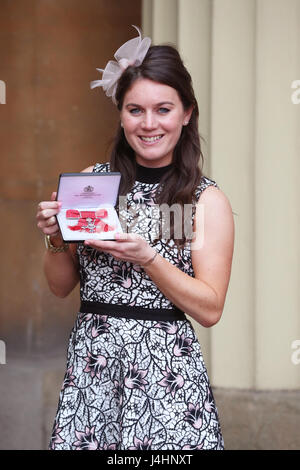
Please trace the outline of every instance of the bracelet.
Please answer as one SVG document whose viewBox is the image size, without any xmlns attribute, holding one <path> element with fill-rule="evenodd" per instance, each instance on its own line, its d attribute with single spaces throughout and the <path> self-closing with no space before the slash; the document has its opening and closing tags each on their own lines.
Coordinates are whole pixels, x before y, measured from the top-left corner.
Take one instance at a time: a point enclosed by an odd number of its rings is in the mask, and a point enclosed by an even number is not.
<svg viewBox="0 0 300 470">
<path fill-rule="evenodd" d="M 52 244 L 50 239 L 50 235 L 45 235 L 45 243 L 47 250 L 48 250 L 53 253 L 59 253 L 64 252 L 68 250 L 69 246 L 68 244 L 64 242 L 63 246 L 56 247 L 53 245 Z"/>
<path fill-rule="evenodd" d="M 141 267 L 145 267 L 151 264 L 154 260 L 158 254 L 158 253 L 156 250 L 154 256 L 143 265 L 141 265 Z"/>
</svg>

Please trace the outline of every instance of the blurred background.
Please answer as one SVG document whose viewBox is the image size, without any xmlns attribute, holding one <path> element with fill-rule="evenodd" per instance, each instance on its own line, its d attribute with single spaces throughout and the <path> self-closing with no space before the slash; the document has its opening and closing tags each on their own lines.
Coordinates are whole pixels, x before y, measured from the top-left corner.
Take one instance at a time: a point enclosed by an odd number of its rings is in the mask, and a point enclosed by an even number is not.
<svg viewBox="0 0 300 470">
<path fill-rule="evenodd" d="M 137 34 L 131 25 L 141 26 L 145 35 L 150 35 L 154 44 L 171 43 L 177 46 L 192 76 L 200 110 L 199 130 L 204 139 L 205 174 L 215 180 L 228 197 L 235 215 L 235 247 L 231 280 L 222 319 L 213 329 L 205 329 L 193 322 L 202 347 L 219 412 L 226 449 L 300 449 L 300 248 L 299 180 L 300 166 L 300 0 L 114 0 L 0 0 L 0 138 L 1 166 L 0 203 L 1 219 L 5 223 L 1 231 L 0 342 L 0 449 L 47 449 L 65 370 L 67 341 L 79 307 L 79 288 L 66 299 L 58 299 L 49 291 L 42 269 L 44 242 L 35 220 L 38 202 L 49 199 L 52 191 L 56 190 L 59 173 L 78 172 L 90 165 L 108 160 L 110 145 L 118 119 L 117 109 L 100 89 L 90 90 L 89 82 L 101 77 L 96 68 L 103 68 L 120 45 Z"/>
</svg>

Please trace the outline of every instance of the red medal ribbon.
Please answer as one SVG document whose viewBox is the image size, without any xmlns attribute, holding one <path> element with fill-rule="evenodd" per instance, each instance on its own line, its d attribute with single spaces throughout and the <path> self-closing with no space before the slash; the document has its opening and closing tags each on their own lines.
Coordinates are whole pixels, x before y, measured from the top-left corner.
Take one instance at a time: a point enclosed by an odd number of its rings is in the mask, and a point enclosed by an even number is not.
<svg viewBox="0 0 300 470">
<path fill-rule="evenodd" d="M 66 211 L 66 218 L 70 218 L 74 219 L 81 218 L 85 219 L 89 218 L 93 219 L 100 218 L 105 218 L 109 215 L 106 209 L 100 209 L 96 211 L 82 211 L 70 209 Z"/>
</svg>

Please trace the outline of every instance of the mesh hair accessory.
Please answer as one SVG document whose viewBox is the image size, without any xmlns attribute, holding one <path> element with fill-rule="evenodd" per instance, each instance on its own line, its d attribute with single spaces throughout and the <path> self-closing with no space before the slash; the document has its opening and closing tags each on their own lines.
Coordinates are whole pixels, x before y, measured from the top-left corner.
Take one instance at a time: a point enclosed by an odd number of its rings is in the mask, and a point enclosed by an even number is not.
<svg viewBox="0 0 300 470">
<path fill-rule="evenodd" d="M 117 61 L 110 60 L 104 69 L 95 69 L 102 73 L 102 79 L 93 81 L 90 84 L 91 89 L 98 87 L 102 87 L 108 97 L 112 97 L 113 102 L 117 104 L 115 97 L 117 87 L 117 83 L 124 70 L 129 66 L 137 66 L 141 65 L 146 55 L 151 44 L 151 40 L 148 36 L 143 39 L 140 29 L 136 26 L 132 25 L 138 32 L 139 36 L 130 40 L 125 43 L 115 52 L 114 56 Z"/>
</svg>

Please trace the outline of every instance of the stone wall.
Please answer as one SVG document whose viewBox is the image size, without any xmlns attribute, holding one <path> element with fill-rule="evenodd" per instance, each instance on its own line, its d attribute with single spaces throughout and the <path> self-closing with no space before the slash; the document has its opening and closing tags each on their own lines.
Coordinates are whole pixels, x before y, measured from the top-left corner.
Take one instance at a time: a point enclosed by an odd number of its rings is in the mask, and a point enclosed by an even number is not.
<svg viewBox="0 0 300 470">
<path fill-rule="evenodd" d="M 140 0 L 117 0 L 110 2 L 103 0 L 51 0 L 22 0 L 8 1 L 2 0 L 0 19 L 0 55 L 1 59 L 0 78 L 6 85 L 6 104 L 0 106 L 1 169 L 0 174 L 0 216 L 5 228 L 1 233 L 2 258 L 0 268 L 1 280 L 0 339 L 5 341 L 8 355 L 39 353 L 54 350 L 65 340 L 65 333 L 72 323 L 78 304 L 78 290 L 66 300 L 57 299 L 50 293 L 43 276 L 42 265 L 45 241 L 36 226 L 36 210 L 39 201 L 49 200 L 52 192 L 56 190 L 59 174 L 63 172 L 77 172 L 98 161 L 105 161 L 108 157 L 108 150 L 118 118 L 117 109 L 99 88 L 90 90 L 90 81 L 101 78 L 95 67 L 102 68 L 121 44 L 137 34 L 131 24 L 140 25 L 141 9 Z"/>
<path fill-rule="evenodd" d="M 65 347 L 79 304 L 78 288 L 65 300 L 57 299 L 50 293 L 43 274 L 42 265 L 45 241 L 36 226 L 35 216 L 38 202 L 49 199 L 52 191 L 56 190 L 59 174 L 65 172 L 77 172 L 97 162 L 106 160 L 113 131 L 118 120 L 117 109 L 100 89 L 90 90 L 89 82 L 102 77 L 96 68 L 102 68 L 121 44 L 137 34 L 131 25 L 141 24 L 141 0 L 115 0 L 111 3 L 104 0 L 0 0 L 0 81 L 6 85 L 6 103 L 0 105 L 0 215 L 4 227 L 1 231 L 0 296 L 0 339 L 6 346 L 6 364 L 0 364 L 0 384 L 1 388 L 0 421 L 1 432 L 0 448 L 41 448 L 45 446 L 48 420 L 44 418 L 50 391 L 47 380 L 53 388 L 53 395 L 57 396 L 57 389 L 50 379 L 56 370 L 49 358 Z"/>
</svg>

